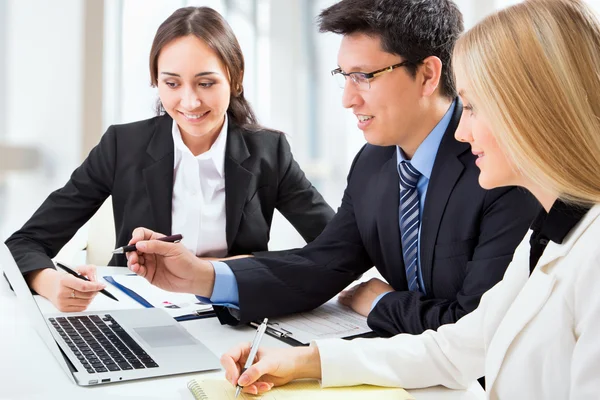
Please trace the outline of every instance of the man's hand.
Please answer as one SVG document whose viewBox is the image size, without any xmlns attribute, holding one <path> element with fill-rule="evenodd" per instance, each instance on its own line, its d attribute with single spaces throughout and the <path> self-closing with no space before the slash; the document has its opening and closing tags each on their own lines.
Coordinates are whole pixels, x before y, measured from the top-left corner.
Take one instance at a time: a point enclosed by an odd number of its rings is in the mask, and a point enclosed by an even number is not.
<svg viewBox="0 0 600 400">
<path fill-rule="evenodd" d="M 145 278 L 152 284 L 165 290 L 175 292 L 190 293 L 210 298 L 213 289 L 215 276 L 211 262 L 199 259 L 180 243 L 171 243 L 155 240 L 165 235 L 157 233 L 145 228 L 136 228 L 129 243 L 136 245 L 137 251 L 126 253 L 129 269 L 135 273 Z"/>
<path fill-rule="evenodd" d="M 321 369 L 319 352 L 316 346 L 276 349 L 270 349 L 260 348 L 255 359 L 255 363 L 240 376 L 241 371 L 250 353 L 250 343 L 245 343 L 230 350 L 221 357 L 221 363 L 225 370 L 227 379 L 234 387 L 239 383 L 245 393 L 258 394 L 268 391 L 274 386 L 283 385 L 293 380 L 309 378 L 316 379 L 321 379 Z"/>
<path fill-rule="evenodd" d="M 351 308 L 358 313 L 366 317 L 370 313 L 373 301 L 381 294 L 394 291 L 393 287 L 379 279 L 375 278 L 371 278 L 369 281 L 361 283 L 341 292 L 338 297 L 339 302 Z"/>
</svg>

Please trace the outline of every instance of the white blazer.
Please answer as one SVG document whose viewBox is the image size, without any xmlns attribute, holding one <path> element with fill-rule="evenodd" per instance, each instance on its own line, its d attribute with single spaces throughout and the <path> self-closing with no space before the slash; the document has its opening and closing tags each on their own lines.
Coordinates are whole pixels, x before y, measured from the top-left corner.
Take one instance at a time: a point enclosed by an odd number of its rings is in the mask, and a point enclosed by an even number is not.
<svg viewBox="0 0 600 400">
<path fill-rule="evenodd" d="M 455 323 L 442 326 L 436 332 L 429 330 L 420 335 L 401 334 L 389 339 L 324 340 L 315 342 L 319 348 L 322 366 L 322 382 L 324 386 L 354 385 L 362 383 L 410 388 L 426 387 L 439 384 L 452 388 L 464 388 L 482 375 L 486 376 L 487 397 L 491 399 L 600 399 L 600 205 L 595 205 L 567 236 L 561 245 L 549 242 L 533 273 L 529 275 L 530 231 L 515 251 L 515 255 L 502 280 L 484 295 L 478 308 Z"/>
</svg>

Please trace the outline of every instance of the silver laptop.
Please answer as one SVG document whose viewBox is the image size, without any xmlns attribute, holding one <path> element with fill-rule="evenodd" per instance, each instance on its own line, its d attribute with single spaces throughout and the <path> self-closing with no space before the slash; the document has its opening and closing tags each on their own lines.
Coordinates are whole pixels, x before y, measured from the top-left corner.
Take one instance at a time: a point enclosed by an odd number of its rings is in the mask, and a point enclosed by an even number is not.
<svg viewBox="0 0 600 400">
<path fill-rule="evenodd" d="M 43 313 L 38 306 L 25 280 L 6 245 L 2 243 L 0 247 L 0 264 L 17 296 L 42 339 L 63 369 L 78 385 L 85 386 L 117 382 L 129 380 L 218 369 L 220 365 L 218 358 L 207 348 L 190 334 L 162 309 L 151 308 L 97 312 L 63 313 Z"/>
</svg>

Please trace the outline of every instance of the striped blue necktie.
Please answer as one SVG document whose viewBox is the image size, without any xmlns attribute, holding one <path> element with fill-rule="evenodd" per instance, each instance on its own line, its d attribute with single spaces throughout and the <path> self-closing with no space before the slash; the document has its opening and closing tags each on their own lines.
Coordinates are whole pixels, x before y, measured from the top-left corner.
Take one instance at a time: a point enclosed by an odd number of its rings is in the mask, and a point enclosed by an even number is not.
<svg viewBox="0 0 600 400">
<path fill-rule="evenodd" d="M 418 263 L 418 246 L 420 213 L 418 192 L 416 188 L 418 180 L 421 175 L 418 170 L 406 161 L 402 161 L 398 167 L 400 178 L 400 191 L 399 220 L 404 262 L 409 291 L 420 291 L 417 277 Z"/>
</svg>

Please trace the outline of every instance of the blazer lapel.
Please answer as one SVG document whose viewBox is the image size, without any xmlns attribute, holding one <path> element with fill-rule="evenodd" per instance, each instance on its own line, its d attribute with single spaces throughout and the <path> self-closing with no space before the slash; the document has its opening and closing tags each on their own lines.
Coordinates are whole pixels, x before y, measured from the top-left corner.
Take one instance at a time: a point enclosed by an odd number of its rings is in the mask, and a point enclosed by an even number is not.
<svg viewBox="0 0 600 400">
<path fill-rule="evenodd" d="M 147 226 L 156 231 L 167 235 L 171 234 L 173 178 L 174 170 L 174 146 L 171 133 L 172 129 L 172 119 L 166 115 L 157 119 L 156 128 L 146 150 L 151 160 L 148 166 L 143 170 L 143 174 L 146 186 L 148 196 L 151 206 L 154 224 Z"/>
<path fill-rule="evenodd" d="M 452 117 L 438 149 L 428 186 L 421 224 L 420 243 L 420 263 L 426 289 L 430 290 L 432 278 L 433 258 L 434 249 L 441 221 L 447 202 L 456 183 L 464 170 L 464 164 L 457 158 L 471 147 L 467 144 L 456 141 L 454 135 L 462 113 L 462 103 L 458 100 Z"/>
<path fill-rule="evenodd" d="M 396 289 L 407 288 L 406 276 L 402 254 L 402 246 L 400 238 L 399 223 L 399 176 L 397 170 L 397 160 L 395 147 L 390 159 L 382 166 L 381 171 L 378 175 L 377 191 L 374 198 L 381 198 L 377 213 L 377 226 L 380 244 L 382 250 L 383 260 L 387 270 L 391 276 L 386 277 Z"/>
<path fill-rule="evenodd" d="M 229 251 L 237 234 L 244 206 L 248 197 L 251 180 L 254 176 L 252 173 L 242 166 L 243 161 L 247 159 L 250 155 L 247 146 L 243 137 L 243 130 L 233 124 L 229 118 L 225 163 L 225 182 L 226 204 L 226 239 Z"/>
</svg>

